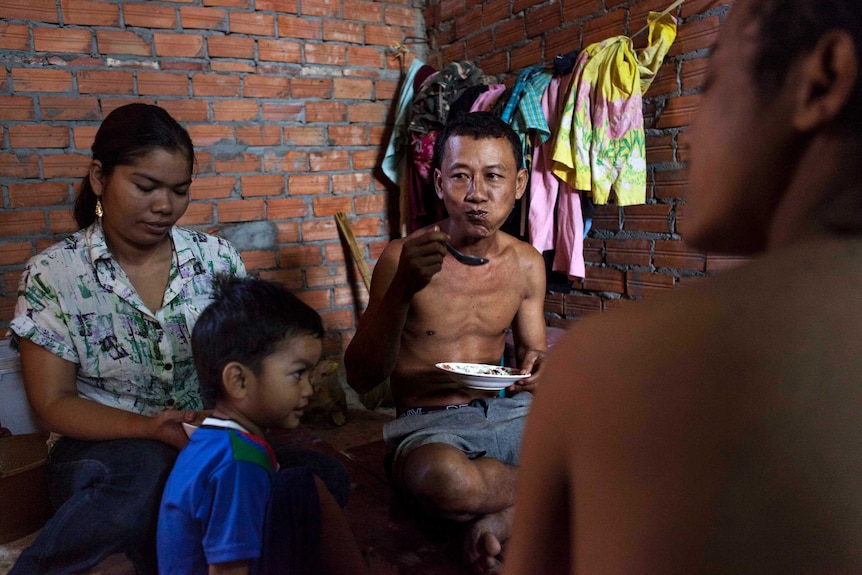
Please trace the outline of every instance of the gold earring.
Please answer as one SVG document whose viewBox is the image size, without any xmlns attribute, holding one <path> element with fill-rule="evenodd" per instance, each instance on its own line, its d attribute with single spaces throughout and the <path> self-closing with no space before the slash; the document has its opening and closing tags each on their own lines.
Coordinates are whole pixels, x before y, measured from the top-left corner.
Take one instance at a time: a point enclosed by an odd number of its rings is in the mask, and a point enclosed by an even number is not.
<svg viewBox="0 0 862 575">
<path fill-rule="evenodd" d="M 95 213 L 97 217 L 101 219 L 103 215 L 103 210 L 100 199 L 97 199 L 96 205 L 95 208 Z"/>
</svg>

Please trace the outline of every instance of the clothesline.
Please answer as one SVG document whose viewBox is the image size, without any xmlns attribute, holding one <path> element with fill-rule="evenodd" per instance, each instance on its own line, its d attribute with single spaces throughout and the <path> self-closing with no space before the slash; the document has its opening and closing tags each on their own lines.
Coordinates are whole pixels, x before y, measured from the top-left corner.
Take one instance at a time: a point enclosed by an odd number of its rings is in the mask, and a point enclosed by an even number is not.
<svg viewBox="0 0 862 575">
<path fill-rule="evenodd" d="M 659 14 L 658 18 L 661 18 L 668 14 L 678 7 L 683 4 L 685 0 L 677 0 L 674 2 Z M 643 27 L 632 35 L 630 37 L 632 39 L 641 34 L 649 29 L 649 23 Z"/>
</svg>

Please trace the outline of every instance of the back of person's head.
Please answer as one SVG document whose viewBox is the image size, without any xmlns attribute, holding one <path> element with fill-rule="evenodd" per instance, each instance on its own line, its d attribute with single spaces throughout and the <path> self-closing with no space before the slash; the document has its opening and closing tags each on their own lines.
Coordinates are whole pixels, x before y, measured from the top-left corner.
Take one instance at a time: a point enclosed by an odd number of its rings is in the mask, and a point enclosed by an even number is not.
<svg viewBox="0 0 862 575">
<path fill-rule="evenodd" d="M 830 30 L 842 30 L 847 32 L 855 42 L 858 71 L 854 93 L 836 124 L 847 128 L 855 133 L 862 129 L 862 0 L 762 0 L 752 3 L 752 13 L 759 23 L 759 47 L 753 72 L 762 95 L 767 99 L 776 93 L 786 79 L 790 66 L 798 56 L 810 49 Z"/>
<path fill-rule="evenodd" d="M 92 149 L 92 158 L 100 162 L 103 175 L 109 177 L 117 166 L 127 165 L 155 150 L 163 150 L 174 153 L 180 153 L 187 157 L 191 169 L 194 162 L 194 148 L 188 132 L 162 108 L 154 105 L 139 103 L 132 103 L 115 109 L 105 118 L 96 134 Z M 85 176 L 75 204 L 74 215 L 79 228 L 87 227 L 95 221 L 95 208 L 97 199 L 91 187 L 88 176 Z"/>
<path fill-rule="evenodd" d="M 518 136 L 511 127 L 496 116 L 489 112 L 473 112 L 454 115 L 440 131 L 435 142 L 433 164 L 434 168 L 440 168 L 446 149 L 446 145 L 449 139 L 454 136 L 469 137 L 476 139 L 492 139 L 503 138 L 510 142 L 518 170 L 523 166 L 523 158 L 522 145 Z"/>
<path fill-rule="evenodd" d="M 221 275 L 215 279 L 213 301 L 198 318 L 192 333 L 192 351 L 205 403 L 209 408 L 223 395 L 222 372 L 227 364 L 234 361 L 243 364 L 256 374 L 260 373 L 265 358 L 273 353 L 280 343 L 300 335 L 311 335 L 320 339 L 325 335 L 320 315 L 281 284 L 250 277 L 239 278 Z"/>
</svg>

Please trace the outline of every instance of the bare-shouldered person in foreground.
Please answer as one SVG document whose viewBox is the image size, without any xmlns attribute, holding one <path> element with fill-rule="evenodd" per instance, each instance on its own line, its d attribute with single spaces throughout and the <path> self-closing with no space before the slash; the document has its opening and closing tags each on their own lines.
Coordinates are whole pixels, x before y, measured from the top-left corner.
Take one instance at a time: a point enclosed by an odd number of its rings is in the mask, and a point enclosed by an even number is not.
<svg viewBox="0 0 862 575">
<path fill-rule="evenodd" d="M 708 80 L 691 134 L 690 192 L 684 236 L 693 246 L 758 255 L 748 264 L 705 281 L 575 326 L 553 350 L 526 430 L 516 516 L 504 574 L 528 574 L 862 573 L 862 352 L 862 4 L 857 0 L 736 0 L 711 57 Z"/>
<path fill-rule="evenodd" d="M 466 543 L 467 559 L 481 569 L 491 569 L 509 533 L 514 500 L 515 478 L 524 421 L 546 348 L 544 313 L 545 275 L 543 258 L 533 247 L 499 230 L 524 192 L 529 174 L 521 166 L 520 144 L 514 132 L 500 120 L 488 113 L 470 113 L 446 126 L 440 134 L 435 153 L 435 183 L 438 195 L 444 202 L 450 218 L 389 243 L 374 269 L 369 305 L 345 354 L 348 383 L 362 394 L 389 377 L 399 417 L 384 428 L 395 486 L 424 511 L 459 521 L 473 521 Z M 466 362 L 499 364 L 504 352 L 506 330 L 513 328 L 519 369 L 533 374 L 507 389 L 507 398 L 496 397 L 498 393 L 464 388 L 434 366 L 439 362 Z M 485 265 L 470 266 L 459 262 L 446 251 L 447 240 L 460 252 L 489 259 Z"/>
</svg>

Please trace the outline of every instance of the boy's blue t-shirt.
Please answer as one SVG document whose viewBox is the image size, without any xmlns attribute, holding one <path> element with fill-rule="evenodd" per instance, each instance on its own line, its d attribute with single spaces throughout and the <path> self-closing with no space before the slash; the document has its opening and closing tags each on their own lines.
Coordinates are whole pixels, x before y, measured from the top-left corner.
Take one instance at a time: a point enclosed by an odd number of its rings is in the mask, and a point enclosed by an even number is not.
<svg viewBox="0 0 862 575">
<path fill-rule="evenodd" d="M 273 474 L 278 466 L 270 446 L 266 442 L 250 434 L 233 421 L 208 417 L 192 435 L 189 442 L 181 452 L 167 482 L 163 495 L 159 514 L 157 539 L 159 571 L 161 575 L 206 575 L 210 564 L 257 559 L 261 553 L 263 528 Z"/>
</svg>

